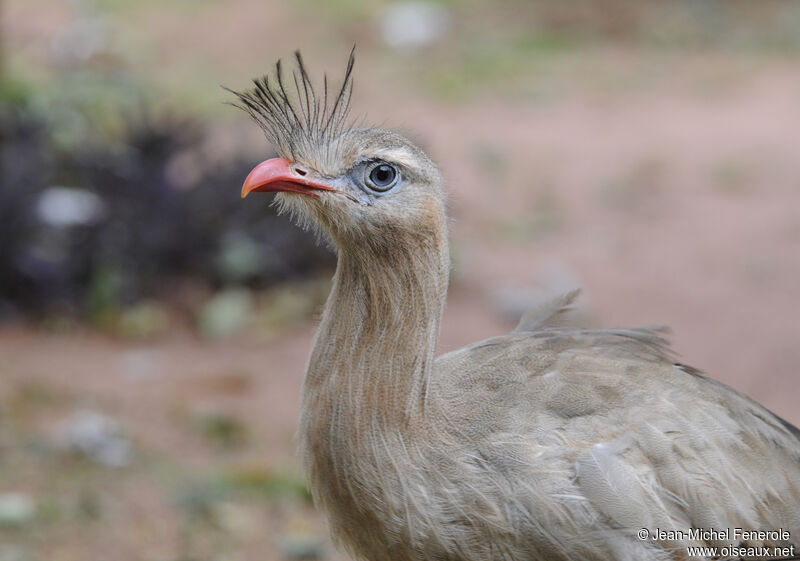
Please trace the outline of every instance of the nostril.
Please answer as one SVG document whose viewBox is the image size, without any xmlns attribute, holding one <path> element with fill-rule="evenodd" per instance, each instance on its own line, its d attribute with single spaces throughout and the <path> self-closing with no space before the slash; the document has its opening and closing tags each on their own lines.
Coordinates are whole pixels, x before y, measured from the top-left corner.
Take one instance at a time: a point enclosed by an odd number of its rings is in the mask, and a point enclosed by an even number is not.
<svg viewBox="0 0 800 561">
<path fill-rule="evenodd" d="M 298 166 L 295 166 L 294 169 L 295 173 L 296 173 L 301 176 L 306 176 L 308 172 L 303 168 Z"/>
</svg>

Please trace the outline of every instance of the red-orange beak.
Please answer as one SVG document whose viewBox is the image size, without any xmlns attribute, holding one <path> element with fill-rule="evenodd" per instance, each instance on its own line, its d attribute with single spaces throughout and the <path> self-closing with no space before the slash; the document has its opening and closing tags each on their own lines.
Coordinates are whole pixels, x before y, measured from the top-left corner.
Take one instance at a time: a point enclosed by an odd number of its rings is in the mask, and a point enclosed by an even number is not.
<svg viewBox="0 0 800 561">
<path fill-rule="evenodd" d="M 253 192 L 295 192 L 320 198 L 315 191 L 320 190 L 335 190 L 334 188 L 318 181 L 308 178 L 306 174 L 291 167 L 289 160 L 282 158 L 273 158 L 257 165 L 250 173 L 243 184 L 241 194 L 242 198 Z"/>
</svg>

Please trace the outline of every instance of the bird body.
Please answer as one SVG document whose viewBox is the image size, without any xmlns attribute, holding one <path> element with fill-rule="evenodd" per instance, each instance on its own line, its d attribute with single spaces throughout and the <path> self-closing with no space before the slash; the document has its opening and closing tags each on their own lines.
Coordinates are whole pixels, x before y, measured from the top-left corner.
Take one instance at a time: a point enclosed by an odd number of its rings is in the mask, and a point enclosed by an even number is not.
<svg viewBox="0 0 800 561">
<path fill-rule="evenodd" d="M 548 321 L 571 303 L 574 293 L 524 319 L 516 330 L 434 358 L 448 282 L 449 262 L 443 181 L 434 163 L 418 148 L 397 133 L 378 129 L 353 129 L 343 125 L 350 96 L 352 59 L 343 85 L 333 104 L 317 98 L 298 54 L 294 102 L 282 80 L 256 82 L 256 89 L 238 94 L 240 105 L 258 120 L 282 157 L 259 164 L 246 181 L 242 191 L 280 191 L 279 205 L 304 224 L 319 228 L 337 249 L 338 265 L 304 379 L 299 443 L 315 501 L 328 516 L 333 537 L 358 558 L 369 560 L 528 561 L 551 560 L 678 560 L 704 557 L 689 551 L 688 546 L 800 545 L 800 433 L 760 405 L 673 359 L 658 329 L 595 330 L 555 327 Z M 734 529 L 788 531 L 789 535 L 743 539 Z"/>
</svg>

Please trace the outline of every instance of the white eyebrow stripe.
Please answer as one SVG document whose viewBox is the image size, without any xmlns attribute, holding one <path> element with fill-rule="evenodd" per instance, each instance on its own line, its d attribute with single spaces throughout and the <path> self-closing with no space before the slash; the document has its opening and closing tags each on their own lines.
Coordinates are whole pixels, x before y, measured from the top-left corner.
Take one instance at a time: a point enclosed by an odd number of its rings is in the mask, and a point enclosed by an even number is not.
<svg viewBox="0 0 800 561">
<path fill-rule="evenodd" d="M 380 148 L 371 153 L 372 155 L 400 164 L 410 167 L 414 167 L 414 154 L 408 147 L 389 147 L 387 148 Z"/>
</svg>

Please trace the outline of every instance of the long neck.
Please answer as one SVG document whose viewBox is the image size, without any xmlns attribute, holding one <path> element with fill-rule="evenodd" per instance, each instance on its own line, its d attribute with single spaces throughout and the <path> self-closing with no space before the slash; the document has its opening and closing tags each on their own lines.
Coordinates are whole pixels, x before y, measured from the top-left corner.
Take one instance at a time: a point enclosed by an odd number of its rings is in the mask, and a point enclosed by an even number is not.
<svg viewBox="0 0 800 561">
<path fill-rule="evenodd" d="M 304 386 L 303 410 L 305 416 L 330 415 L 327 421 L 333 423 L 336 416 L 339 422 L 362 424 L 409 423 L 424 414 L 427 394 L 448 280 L 449 260 L 446 231 L 443 227 L 434 231 L 418 232 L 415 238 L 389 248 L 375 248 L 353 252 L 341 248 L 333 285 L 310 358 Z"/>
</svg>

